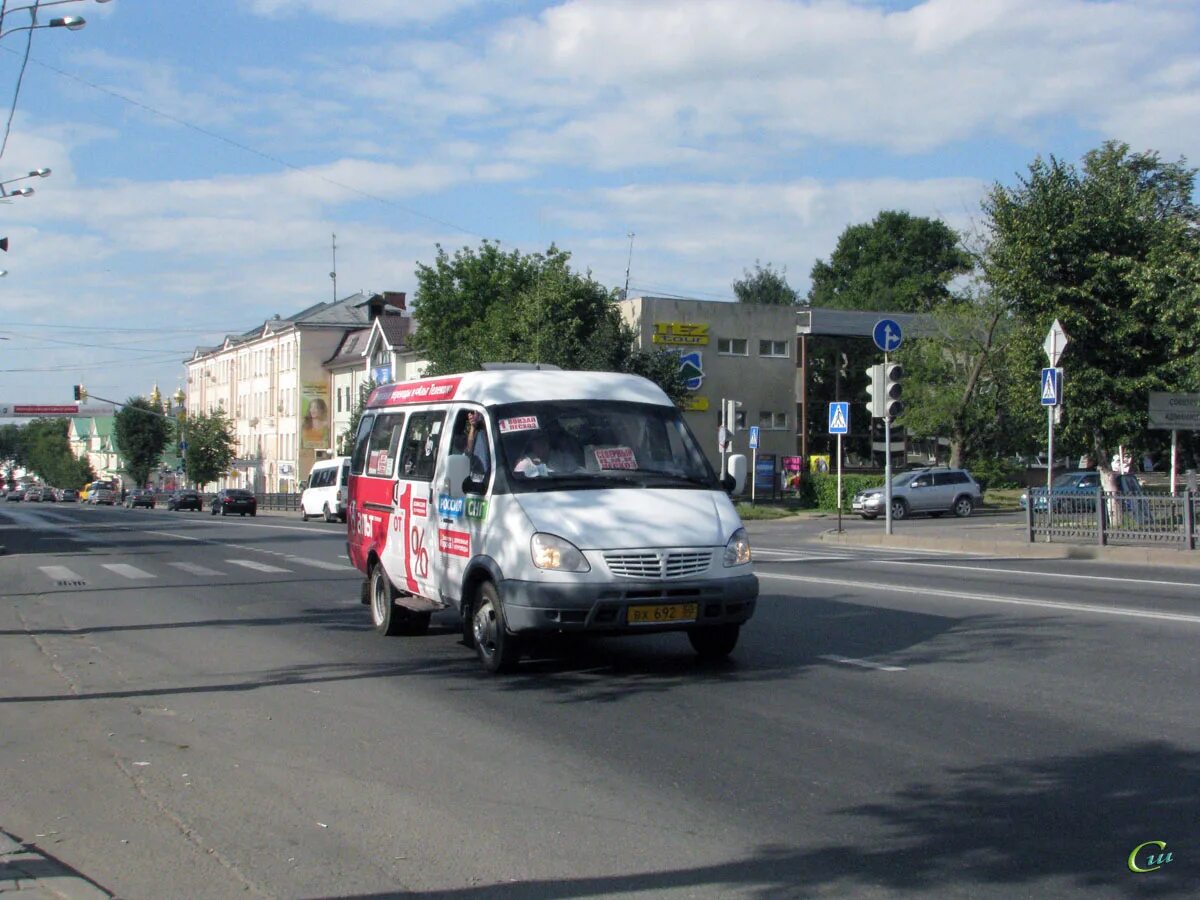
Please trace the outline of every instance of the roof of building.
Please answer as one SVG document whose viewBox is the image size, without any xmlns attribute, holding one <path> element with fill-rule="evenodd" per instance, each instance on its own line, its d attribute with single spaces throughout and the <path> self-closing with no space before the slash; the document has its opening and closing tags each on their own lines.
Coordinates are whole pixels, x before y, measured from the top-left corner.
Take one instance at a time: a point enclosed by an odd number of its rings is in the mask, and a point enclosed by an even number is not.
<svg viewBox="0 0 1200 900">
<path fill-rule="evenodd" d="M 229 334 L 217 345 L 195 348 L 191 361 L 219 351 L 228 345 L 235 345 L 259 339 L 268 331 L 278 333 L 301 328 L 365 328 L 371 325 L 371 302 L 382 312 L 384 318 L 402 318 L 399 314 L 403 309 L 403 294 L 394 292 L 379 294 L 361 291 L 337 301 L 327 301 L 314 304 L 288 316 L 276 316 L 242 333 Z"/>
<path fill-rule="evenodd" d="M 324 362 L 324 365 L 334 367 L 351 364 L 362 366 L 368 338 L 371 332 L 371 328 L 361 328 L 346 331 L 332 356 Z"/>
</svg>

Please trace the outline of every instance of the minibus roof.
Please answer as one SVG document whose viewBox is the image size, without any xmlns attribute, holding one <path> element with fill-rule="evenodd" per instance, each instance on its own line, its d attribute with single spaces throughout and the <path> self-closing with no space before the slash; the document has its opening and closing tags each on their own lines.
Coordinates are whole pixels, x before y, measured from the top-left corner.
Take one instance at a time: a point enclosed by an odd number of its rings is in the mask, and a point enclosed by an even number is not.
<svg viewBox="0 0 1200 900">
<path fill-rule="evenodd" d="M 671 406 L 671 401 L 658 385 L 640 376 L 619 373 L 587 371 L 510 370 L 506 371 L 480 371 L 435 377 L 379 386 L 372 392 L 365 406 L 375 408 L 445 402 L 472 402 L 487 406 L 517 402 L 560 400 L 613 400 Z"/>
</svg>

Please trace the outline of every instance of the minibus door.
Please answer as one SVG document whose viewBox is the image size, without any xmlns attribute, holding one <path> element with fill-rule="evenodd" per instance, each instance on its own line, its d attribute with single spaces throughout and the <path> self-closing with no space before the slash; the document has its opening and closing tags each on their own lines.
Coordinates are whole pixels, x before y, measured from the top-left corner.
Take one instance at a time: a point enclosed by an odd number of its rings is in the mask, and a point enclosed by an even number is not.
<svg viewBox="0 0 1200 900">
<path fill-rule="evenodd" d="M 435 600 L 439 598 L 438 573 L 432 563 L 437 554 L 437 515 L 434 479 L 439 448 L 444 432 L 445 410 L 428 409 L 411 412 L 400 452 L 396 473 L 393 533 L 389 537 L 390 552 L 385 560 L 385 565 L 393 581 L 411 594 Z"/>
<path fill-rule="evenodd" d="M 469 560 L 480 552 L 481 536 L 488 515 L 494 456 L 486 414 L 480 407 L 464 407 L 454 412 L 449 451 L 437 471 L 437 549 L 439 557 L 441 596 L 443 602 L 461 602 L 461 588 Z M 467 462 L 456 469 L 448 464 L 451 455 L 462 456 Z M 453 476 L 459 483 L 453 487 L 449 481 Z"/>
</svg>

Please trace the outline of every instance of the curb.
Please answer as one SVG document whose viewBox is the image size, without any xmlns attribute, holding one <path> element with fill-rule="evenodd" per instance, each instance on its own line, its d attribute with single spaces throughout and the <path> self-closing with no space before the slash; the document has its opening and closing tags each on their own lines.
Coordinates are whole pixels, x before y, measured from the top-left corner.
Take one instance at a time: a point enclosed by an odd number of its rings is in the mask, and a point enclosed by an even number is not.
<svg viewBox="0 0 1200 900">
<path fill-rule="evenodd" d="M 820 540 L 834 544 L 940 550 L 1010 556 L 1024 558 L 1087 560 L 1100 562 L 1200 568 L 1200 553 L 1184 550 L 1140 547 L 1087 545 L 1059 543 L 1032 543 L 1017 541 L 985 541 L 976 539 L 870 533 L 864 534 L 839 533 L 831 530 L 820 533 Z"/>
<path fill-rule="evenodd" d="M 52 856 L 40 851 L 35 844 L 27 843 L 0 829 L 0 894 L 17 891 L 30 898 L 45 897 L 66 900 L 111 900 L 114 895 Z"/>
</svg>

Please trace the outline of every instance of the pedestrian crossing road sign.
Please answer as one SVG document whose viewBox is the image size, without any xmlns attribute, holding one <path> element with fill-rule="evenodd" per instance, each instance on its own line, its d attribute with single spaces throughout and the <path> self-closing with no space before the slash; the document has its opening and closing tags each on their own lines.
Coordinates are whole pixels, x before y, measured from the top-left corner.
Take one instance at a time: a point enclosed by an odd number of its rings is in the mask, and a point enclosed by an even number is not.
<svg viewBox="0 0 1200 900">
<path fill-rule="evenodd" d="M 834 402 L 829 404 L 828 430 L 830 434 L 848 434 L 849 428 L 849 419 L 850 415 L 848 402 Z"/>
<path fill-rule="evenodd" d="M 1059 406 L 1062 401 L 1062 369 L 1049 367 L 1041 369 L 1041 382 L 1040 401 L 1042 406 Z"/>
</svg>

